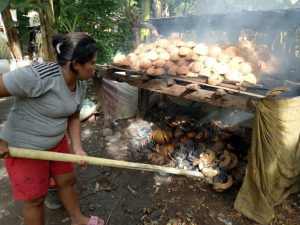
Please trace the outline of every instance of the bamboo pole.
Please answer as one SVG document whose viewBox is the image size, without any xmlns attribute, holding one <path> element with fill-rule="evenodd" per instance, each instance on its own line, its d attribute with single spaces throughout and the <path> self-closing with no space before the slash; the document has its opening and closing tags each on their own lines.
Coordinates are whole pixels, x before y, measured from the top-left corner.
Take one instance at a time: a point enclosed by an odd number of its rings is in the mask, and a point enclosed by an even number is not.
<svg viewBox="0 0 300 225">
<path fill-rule="evenodd" d="M 148 164 L 137 163 L 115 160 L 95 157 L 70 154 L 62 153 L 58 153 L 54 152 L 37 150 L 9 147 L 9 151 L 11 156 L 21 158 L 33 159 L 44 160 L 56 161 L 78 163 L 81 161 L 87 161 L 91 165 L 103 166 L 130 169 L 145 171 L 160 172 L 181 175 L 191 176 L 195 177 L 204 178 L 204 176 L 201 172 L 174 168 Z"/>
</svg>

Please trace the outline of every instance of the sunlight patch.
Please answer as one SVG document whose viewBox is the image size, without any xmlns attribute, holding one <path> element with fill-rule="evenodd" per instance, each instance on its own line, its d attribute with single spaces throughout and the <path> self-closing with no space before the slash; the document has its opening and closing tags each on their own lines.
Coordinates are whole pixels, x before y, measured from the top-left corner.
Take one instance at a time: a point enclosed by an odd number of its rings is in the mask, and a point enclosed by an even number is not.
<svg viewBox="0 0 300 225">
<path fill-rule="evenodd" d="M 4 209 L 0 210 L 0 219 L 4 217 L 6 217 L 10 215 L 10 212 L 7 210 Z"/>
<path fill-rule="evenodd" d="M 84 129 L 82 133 L 84 139 L 85 138 L 90 138 L 92 136 L 93 132 L 88 128 L 87 128 L 85 129 Z"/>
<path fill-rule="evenodd" d="M 0 180 L 1 180 L 8 177 L 6 170 L 4 167 L 1 167 L 0 170 Z"/>
</svg>

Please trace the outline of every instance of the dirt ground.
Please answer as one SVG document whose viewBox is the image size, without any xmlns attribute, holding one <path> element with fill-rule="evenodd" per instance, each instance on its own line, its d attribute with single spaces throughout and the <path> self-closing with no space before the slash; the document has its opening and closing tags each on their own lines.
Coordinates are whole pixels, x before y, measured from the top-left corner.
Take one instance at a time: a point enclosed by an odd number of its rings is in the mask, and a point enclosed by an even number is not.
<svg viewBox="0 0 300 225">
<path fill-rule="evenodd" d="M 115 168 L 90 166 L 85 170 L 77 169 L 78 178 L 77 182 L 82 211 L 87 215 L 96 215 L 101 217 L 110 225 L 177 225 L 181 224 L 190 225 L 233 225 L 252 225 L 256 224 L 233 209 L 233 204 L 238 192 L 238 187 L 231 188 L 228 192 L 219 193 L 213 192 L 209 185 L 198 180 L 181 176 L 169 175 Z M 143 162 L 132 154 L 129 143 L 131 141 L 127 131 L 134 119 L 119 121 L 114 125 L 113 134 L 110 140 L 104 137 L 102 115 L 100 114 L 94 123 L 89 122 L 82 123 L 82 133 L 84 145 L 89 155 L 99 157 L 136 162 Z M 8 178 L 2 162 L 0 160 L 0 225 L 22 225 L 21 203 L 13 200 Z M 275 208 L 275 217 L 270 224 L 275 225 L 283 224 L 300 225 L 300 194 L 294 194 Z M 63 208 L 56 210 L 46 210 L 46 225 L 59 225 L 70 224 L 68 216 Z M 4 122 L 12 103 L 12 98 L 0 99 L 0 125 Z"/>
</svg>

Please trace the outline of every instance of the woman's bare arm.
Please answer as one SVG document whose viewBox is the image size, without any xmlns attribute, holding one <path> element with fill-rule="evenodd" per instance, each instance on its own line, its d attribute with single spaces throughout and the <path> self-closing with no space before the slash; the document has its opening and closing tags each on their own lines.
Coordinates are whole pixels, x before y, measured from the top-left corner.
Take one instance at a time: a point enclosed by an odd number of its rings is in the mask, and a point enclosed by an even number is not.
<svg viewBox="0 0 300 225">
<path fill-rule="evenodd" d="M 4 84 L 2 74 L 0 77 L 0 98 L 3 97 L 11 96 Z"/>
</svg>

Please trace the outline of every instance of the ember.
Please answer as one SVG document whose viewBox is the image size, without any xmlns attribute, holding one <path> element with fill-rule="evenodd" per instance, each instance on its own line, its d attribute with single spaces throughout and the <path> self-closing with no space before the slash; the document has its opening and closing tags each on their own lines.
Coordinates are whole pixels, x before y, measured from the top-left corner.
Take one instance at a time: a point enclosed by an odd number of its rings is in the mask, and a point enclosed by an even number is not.
<svg viewBox="0 0 300 225">
<path fill-rule="evenodd" d="M 203 124 L 199 122 L 198 118 L 185 115 L 179 115 L 168 113 L 168 111 L 175 112 L 170 107 L 166 107 L 166 112 L 159 108 L 153 108 L 150 114 L 146 116 L 147 120 L 152 122 L 136 127 L 137 139 L 132 141 L 132 146 L 138 158 L 142 158 L 156 164 L 188 170 L 200 171 L 204 174 L 208 182 L 212 184 L 214 190 L 219 192 L 229 188 L 233 183 L 240 184 L 243 178 L 245 171 L 247 162 L 247 152 L 250 147 L 251 133 L 251 129 L 238 126 L 229 126 L 220 121 L 212 120 Z M 152 128 L 148 127 L 150 123 Z"/>
</svg>

